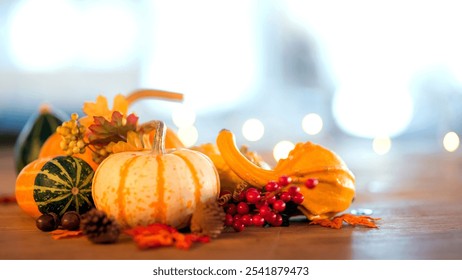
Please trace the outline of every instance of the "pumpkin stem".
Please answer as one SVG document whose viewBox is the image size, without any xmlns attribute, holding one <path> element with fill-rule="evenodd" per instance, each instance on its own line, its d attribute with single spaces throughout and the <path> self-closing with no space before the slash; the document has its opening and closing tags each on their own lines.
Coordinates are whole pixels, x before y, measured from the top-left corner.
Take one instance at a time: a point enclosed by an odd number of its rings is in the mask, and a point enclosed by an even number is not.
<svg viewBox="0 0 462 280">
<path fill-rule="evenodd" d="M 127 96 L 126 97 L 126 101 L 128 102 L 128 106 L 141 99 L 148 98 L 156 98 L 169 100 L 174 101 L 182 102 L 183 100 L 183 94 L 172 92 L 160 90 L 150 89 L 140 89 L 142 90 L 137 90 L 131 93 Z"/>
<path fill-rule="evenodd" d="M 152 153 L 155 155 L 161 155 L 165 154 L 165 143 L 167 128 L 164 122 L 155 120 L 155 121 L 148 122 L 155 126 L 155 133 L 152 148 Z"/>
</svg>

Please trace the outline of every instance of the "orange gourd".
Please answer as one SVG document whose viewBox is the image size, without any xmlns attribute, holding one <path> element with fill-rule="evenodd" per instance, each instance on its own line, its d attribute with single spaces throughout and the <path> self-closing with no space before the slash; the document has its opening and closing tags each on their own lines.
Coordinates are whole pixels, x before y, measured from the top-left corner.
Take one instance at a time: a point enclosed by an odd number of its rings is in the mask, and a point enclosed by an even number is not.
<svg viewBox="0 0 462 280">
<path fill-rule="evenodd" d="M 216 199 L 220 190 L 220 182 L 216 168 L 210 158 L 199 152 L 183 148 L 166 151 L 164 142 L 166 130 L 164 123 L 159 121 L 153 121 L 156 132 L 151 150 L 115 153 L 109 156 L 100 164 L 93 179 L 92 193 L 96 208 L 104 211 L 115 218 L 118 223 L 124 228 L 155 223 L 163 223 L 178 228 L 183 228 L 189 225 L 192 214 L 199 202 L 204 202 L 210 199 Z"/>
<path fill-rule="evenodd" d="M 16 179 L 15 192 L 16 199 L 19 206 L 25 213 L 34 218 L 38 218 L 41 214 L 35 201 L 33 196 L 34 186 L 34 182 L 37 175 L 40 171 L 43 166 L 52 158 L 48 157 L 44 157 L 35 160 L 30 163 L 23 168 L 18 175 Z"/>
<path fill-rule="evenodd" d="M 38 158 L 40 158 L 58 155 L 64 155 L 63 151 L 60 147 L 60 143 L 62 138 L 59 134 L 55 132 L 47 138 L 47 139 L 42 146 L 39 153 Z"/>
<path fill-rule="evenodd" d="M 341 158 L 332 151 L 322 146 L 310 142 L 302 143 L 297 143 L 286 159 L 281 159 L 272 170 L 264 169 L 252 163 L 242 154 L 236 146 L 234 134 L 228 130 L 221 130 L 217 138 L 217 145 L 224 160 L 228 165 L 236 174 L 250 185 L 261 188 L 269 181 L 276 180 L 281 176 L 287 176 L 291 177 L 292 183 L 299 186 L 304 197 L 304 201 L 299 208 L 308 219 L 323 218 L 329 218 L 347 209 L 350 205 L 355 195 L 355 177 Z M 309 179 L 316 179 L 318 183 L 315 188 L 308 188 L 304 183 Z"/>
<path fill-rule="evenodd" d="M 61 156 L 66 154 L 60 147 L 60 143 L 62 138 L 59 134 L 55 132 L 46 140 L 42 146 L 39 154 L 39 158 L 52 157 Z M 83 154 L 74 154 L 73 156 L 81 159 L 88 163 L 94 171 L 99 165 L 93 161 L 92 156 L 92 151 L 87 148 Z"/>
</svg>

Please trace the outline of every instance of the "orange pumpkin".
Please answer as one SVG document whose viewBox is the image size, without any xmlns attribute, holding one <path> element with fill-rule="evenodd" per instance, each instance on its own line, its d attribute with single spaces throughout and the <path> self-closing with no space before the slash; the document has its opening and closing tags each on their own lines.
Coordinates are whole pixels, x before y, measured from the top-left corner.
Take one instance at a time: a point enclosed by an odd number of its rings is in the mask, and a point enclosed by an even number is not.
<svg viewBox="0 0 462 280">
<path fill-rule="evenodd" d="M 122 227 L 131 227 L 159 222 L 178 228 L 188 227 L 193 211 L 198 203 L 217 198 L 220 188 L 220 182 L 217 171 L 210 158 L 199 152 L 184 148 L 166 152 L 164 143 L 166 130 L 165 125 L 161 122 L 157 122 L 152 151 L 122 152 L 111 155 L 102 162 L 98 168 L 93 179 L 92 193 L 96 208 L 104 211 L 115 218 Z"/>
<path fill-rule="evenodd" d="M 48 157 L 44 157 L 33 161 L 27 165 L 21 170 L 16 179 L 15 192 L 16 199 L 19 206 L 22 210 L 30 216 L 34 218 L 38 218 L 41 214 L 35 201 L 33 196 L 34 186 L 34 182 L 37 175 L 40 171 L 43 166 L 52 158 Z"/>
<path fill-rule="evenodd" d="M 40 150 L 38 158 L 40 158 L 58 155 L 64 155 L 64 153 L 60 147 L 61 137 L 62 136 L 55 132 L 49 136 L 42 146 Z"/>
</svg>

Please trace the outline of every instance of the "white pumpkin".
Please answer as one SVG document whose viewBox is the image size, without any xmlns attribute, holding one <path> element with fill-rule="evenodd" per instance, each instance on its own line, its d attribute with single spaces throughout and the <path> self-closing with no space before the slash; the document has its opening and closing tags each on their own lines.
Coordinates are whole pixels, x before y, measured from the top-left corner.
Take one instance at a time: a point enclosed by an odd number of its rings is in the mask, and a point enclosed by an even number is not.
<svg viewBox="0 0 462 280">
<path fill-rule="evenodd" d="M 125 228 L 154 223 L 163 223 L 178 228 L 182 228 L 188 226 L 193 212 L 199 201 L 203 202 L 217 198 L 220 190 L 220 182 L 217 171 L 212 161 L 205 155 L 199 152 L 183 148 L 166 152 L 164 146 L 166 127 L 164 123 L 156 121 L 157 126 L 152 151 L 124 152 L 112 154 L 101 163 L 94 176 L 92 189 L 92 193 L 96 208 L 104 211 L 109 215 L 113 216 L 120 225 Z"/>
</svg>

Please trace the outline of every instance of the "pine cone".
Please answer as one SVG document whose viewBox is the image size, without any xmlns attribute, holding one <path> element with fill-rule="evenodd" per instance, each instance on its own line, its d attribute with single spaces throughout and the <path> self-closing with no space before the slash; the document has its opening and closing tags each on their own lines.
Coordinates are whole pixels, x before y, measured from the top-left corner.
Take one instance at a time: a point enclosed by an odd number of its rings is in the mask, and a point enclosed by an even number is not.
<svg viewBox="0 0 462 280">
<path fill-rule="evenodd" d="M 199 202 L 192 216 L 190 228 L 191 232 L 203 234 L 215 238 L 223 231 L 224 227 L 225 213 L 223 207 L 219 206 L 218 202 L 213 199 L 204 203 Z"/>
<path fill-rule="evenodd" d="M 108 217 L 106 213 L 103 211 L 94 208 L 81 216 L 81 229 L 88 239 L 94 243 L 112 243 L 116 242 L 121 232 L 120 228 L 116 221 L 115 221 L 113 217 Z"/>
</svg>

